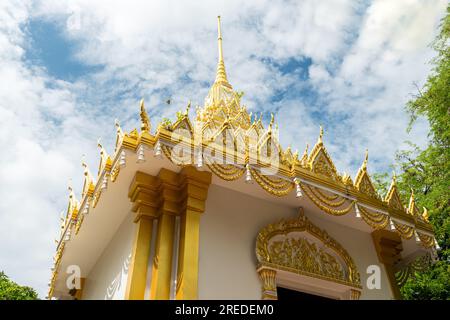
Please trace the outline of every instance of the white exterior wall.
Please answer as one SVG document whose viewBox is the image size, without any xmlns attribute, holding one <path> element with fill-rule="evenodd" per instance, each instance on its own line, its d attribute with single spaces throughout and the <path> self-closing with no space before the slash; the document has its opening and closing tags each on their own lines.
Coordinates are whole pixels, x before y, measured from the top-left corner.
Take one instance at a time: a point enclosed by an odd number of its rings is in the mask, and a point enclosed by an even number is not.
<svg viewBox="0 0 450 320">
<path fill-rule="evenodd" d="M 297 209 L 281 205 L 242 194 L 219 186 L 211 185 L 208 194 L 206 210 L 202 215 L 200 225 L 199 282 L 199 299 L 261 299 L 261 284 L 256 271 L 255 243 L 258 232 L 265 226 L 284 218 L 293 218 L 297 216 Z M 304 212 L 309 219 L 320 228 L 325 230 L 344 247 L 355 261 L 361 276 L 361 282 L 364 288 L 360 299 L 391 299 L 392 295 L 386 274 L 379 262 L 376 253 L 370 234 L 353 229 L 321 219 L 316 215 L 325 213 L 313 212 Z M 367 267 L 373 264 L 379 265 L 381 269 L 381 290 L 368 290 L 366 286 L 366 280 L 368 276 L 366 272 Z"/>
<path fill-rule="evenodd" d="M 97 262 L 90 272 L 86 279 L 85 287 L 83 291 L 82 300 L 101 300 L 105 299 L 110 300 L 124 299 L 127 281 L 128 267 L 131 256 L 132 248 L 136 225 L 133 221 L 133 215 L 130 213 L 124 220 Z"/>
</svg>

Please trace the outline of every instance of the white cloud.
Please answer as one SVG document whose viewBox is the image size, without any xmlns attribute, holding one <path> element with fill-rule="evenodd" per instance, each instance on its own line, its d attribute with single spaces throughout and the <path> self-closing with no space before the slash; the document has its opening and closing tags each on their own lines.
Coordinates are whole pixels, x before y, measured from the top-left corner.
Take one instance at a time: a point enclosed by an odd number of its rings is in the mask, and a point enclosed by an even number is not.
<svg viewBox="0 0 450 320">
<path fill-rule="evenodd" d="M 0 225 L 0 267 L 16 281 L 37 287 L 41 295 L 45 294 L 53 248 L 53 238 L 58 231 L 58 212 L 65 208 L 67 179 L 73 177 L 76 190 L 81 186 L 80 157 L 85 152 L 93 169 L 97 164 L 96 138 L 101 135 L 110 147 L 114 138 L 113 119 L 118 117 L 127 130 L 137 125 L 137 99 L 144 95 L 154 123 L 163 116 L 172 116 L 190 100 L 195 104 L 202 104 L 208 85 L 214 78 L 216 63 L 216 14 L 222 14 L 225 59 L 229 80 L 236 89 L 245 91 L 244 102 L 253 111 L 269 112 L 277 109 L 282 142 L 302 151 L 307 141 L 312 144 L 316 141 L 319 123 L 324 122 L 326 131 L 325 141 L 340 170 L 355 170 L 361 163 L 365 147 L 369 147 L 377 168 L 384 168 L 407 137 L 404 130 L 408 121 L 402 107 L 414 90 L 413 81 L 423 83 L 430 68 L 426 63 L 433 55 L 427 46 L 436 33 L 438 22 L 445 10 L 446 0 L 374 1 L 370 3 L 340 0 L 332 1 L 227 1 L 215 2 L 133 1 L 93 1 L 83 0 L 67 2 L 48 0 L 16 3 L 1 1 L 0 8 L 0 139 L 3 150 L 0 165 Z M 25 29 L 30 18 L 57 22 L 66 38 L 78 45 L 76 55 L 84 63 L 104 66 L 100 70 L 85 75 L 72 82 L 67 82 L 50 75 L 46 69 L 23 61 L 29 39 Z M 267 58 L 280 64 L 305 57 L 310 57 L 309 80 L 299 80 L 296 74 L 285 73 L 263 60 Z M 420 122 L 410 139 L 423 144 L 426 139 L 426 123 Z M 317 103 L 310 105 L 299 91 L 315 89 L 318 96 Z M 273 97 L 281 92 L 287 93 L 277 102 L 271 102 Z M 170 96 L 174 102 L 169 107 L 163 102 Z"/>
</svg>

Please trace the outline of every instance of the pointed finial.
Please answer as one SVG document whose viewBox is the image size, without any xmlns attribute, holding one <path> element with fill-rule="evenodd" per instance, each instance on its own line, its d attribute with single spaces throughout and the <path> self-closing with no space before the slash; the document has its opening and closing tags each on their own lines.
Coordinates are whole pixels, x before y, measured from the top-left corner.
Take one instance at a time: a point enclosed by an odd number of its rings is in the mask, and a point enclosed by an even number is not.
<svg viewBox="0 0 450 320">
<path fill-rule="evenodd" d="M 189 113 L 189 111 L 191 107 L 191 102 L 190 99 L 186 108 L 185 114 L 188 115 Z"/>
<path fill-rule="evenodd" d="M 228 82 L 226 74 L 224 62 L 223 58 L 222 39 L 221 27 L 220 16 L 217 17 L 218 21 L 218 49 L 219 53 L 217 70 L 215 83 L 220 83 L 226 86 L 231 88 L 231 86 Z"/>
<path fill-rule="evenodd" d="M 427 222 L 429 222 L 429 215 L 428 211 L 426 207 L 423 207 L 423 211 L 422 215 L 423 219 Z"/>
<path fill-rule="evenodd" d="M 101 149 L 103 149 L 103 147 L 101 143 L 101 139 L 100 136 L 97 140 L 97 146 Z"/>
<path fill-rule="evenodd" d="M 397 178 L 395 170 L 394 169 L 392 179 L 392 183 L 395 184 L 397 183 Z"/>
<path fill-rule="evenodd" d="M 320 125 L 320 131 L 318 141 L 318 143 L 323 143 L 323 127 L 324 126 Z"/>
<path fill-rule="evenodd" d="M 217 17 L 218 25 L 218 38 L 219 44 L 218 42 L 219 56 L 219 62 L 222 61 L 223 61 L 223 57 L 222 42 L 221 26 L 220 15 Z"/>
<path fill-rule="evenodd" d="M 308 152 L 309 144 L 307 143 L 303 154 L 301 160 L 300 160 L 302 165 L 305 166 L 306 166 L 308 158 Z"/>
<path fill-rule="evenodd" d="M 86 156 L 87 155 L 83 154 L 81 159 L 81 163 L 82 167 L 86 169 L 87 167 L 87 163 L 85 162 Z"/>
<path fill-rule="evenodd" d="M 73 190 L 72 183 L 72 179 L 71 177 L 68 181 L 68 188 L 70 195 L 71 198 L 72 196 Z"/>
<path fill-rule="evenodd" d="M 144 99 L 141 99 L 140 104 L 140 108 L 141 126 L 141 130 L 144 131 L 150 131 L 150 123 L 148 115 L 146 111 L 144 103 Z"/>
<path fill-rule="evenodd" d="M 416 211 L 415 198 L 414 191 L 411 187 L 411 193 L 409 202 L 408 209 L 409 214 L 414 215 Z"/>
<path fill-rule="evenodd" d="M 307 143 L 305 148 L 304 153 L 303 155 L 307 157 L 308 153 L 309 145 L 309 143 Z"/>
<path fill-rule="evenodd" d="M 365 156 L 365 158 L 362 166 L 364 170 L 365 169 L 367 168 L 368 158 L 368 149 L 366 149 Z"/>
<path fill-rule="evenodd" d="M 274 121 L 274 115 L 275 114 L 271 113 L 271 120 L 269 126 L 269 128 L 272 128 Z"/>
</svg>

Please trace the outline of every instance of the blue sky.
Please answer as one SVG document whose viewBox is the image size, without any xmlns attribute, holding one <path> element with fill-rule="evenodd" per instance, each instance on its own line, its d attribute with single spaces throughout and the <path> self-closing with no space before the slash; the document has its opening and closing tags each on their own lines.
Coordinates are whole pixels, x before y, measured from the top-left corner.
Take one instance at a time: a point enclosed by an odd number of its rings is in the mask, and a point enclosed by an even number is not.
<svg viewBox="0 0 450 320">
<path fill-rule="evenodd" d="M 0 230 L 0 267 L 16 281 L 33 286 L 44 296 L 50 271 L 53 242 L 58 233 L 58 215 L 66 206 L 68 180 L 72 179 L 75 190 L 80 193 L 82 175 L 81 158 L 84 153 L 91 168 L 96 168 L 98 161 L 97 138 L 101 137 L 106 148 L 111 151 L 114 137 L 114 119 L 118 118 L 126 131 L 138 126 L 138 107 L 140 98 L 144 98 L 154 126 L 163 117 L 172 117 L 191 100 L 194 106 L 201 105 L 214 78 L 217 59 L 216 16 L 222 14 L 223 46 L 228 79 L 236 90 L 245 92 L 243 102 L 253 114 L 262 112 L 264 121 L 268 123 L 272 111 L 279 126 L 282 145 L 301 150 L 316 142 L 320 123 L 325 127 L 325 143 L 340 172 L 346 171 L 354 176 L 363 159 L 366 147 L 370 152 L 369 172 L 388 171 L 397 150 L 407 147 L 403 141 L 410 140 L 423 146 L 427 140 L 427 123 L 421 118 L 410 134 L 406 133 L 408 118 L 403 106 L 415 91 L 414 83 L 423 84 L 430 69 L 428 62 L 434 54 L 429 45 L 437 32 L 440 19 L 445 12 L 446 0 L 352 1 L 341 0 L 319 1 L 201 1 L 190 3 L 171 1 L 95 1 L 79 0 L 66 3 L 59 1 L 5 1 L 0 3 L 0 138 L 3 148 L 0 164 Z M 169 106 L 164 102 L 170 97 L 172 102 Z"/>
</svg>

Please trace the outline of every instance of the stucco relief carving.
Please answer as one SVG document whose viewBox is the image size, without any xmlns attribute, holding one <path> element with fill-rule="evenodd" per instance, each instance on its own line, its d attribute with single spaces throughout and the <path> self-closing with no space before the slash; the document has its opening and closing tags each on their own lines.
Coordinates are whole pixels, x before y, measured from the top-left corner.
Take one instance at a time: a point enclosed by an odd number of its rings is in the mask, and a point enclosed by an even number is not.
<svg viewBox="0 0 450 320">
<path fill-rule="evenodd" d="M 361 287 L 359 273 L 353 260 L 344 248 L 324 231 L 314 225 L 300 212 L 298 218 L 290 220 L 284 220 L 268 225 L 259 232 L 256 243 L 256 254 L 259 264 L 258 268 L 260 277 L 263 284 L 263 292 L 267 291 L 267 277 L 262 277 L 262 270 L 269 269 L 276 273 L 276 270 L 281 270 L 297 274 L 334 282 L 350 287 L 358 292 Z M 263 298 L 268 298 L 267 294 L 263 294 Z M 276 298 L 276 293 L 270 297 L 271 298 Z"/>
</svg>

